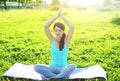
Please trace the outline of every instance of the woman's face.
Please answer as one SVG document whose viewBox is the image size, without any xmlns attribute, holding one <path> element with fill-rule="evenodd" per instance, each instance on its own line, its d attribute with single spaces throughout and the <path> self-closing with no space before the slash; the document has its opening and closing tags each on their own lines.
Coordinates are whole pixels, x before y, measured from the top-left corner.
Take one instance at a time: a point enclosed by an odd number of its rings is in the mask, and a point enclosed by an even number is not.
<svg viewBox="0 0 120 81">
<path fill-rule="evenodd" d="M 56 26 L 54 30 L 55 34 L 57 38 L 61 38 L 64 32 L 63 30 Z"/>
</svg>

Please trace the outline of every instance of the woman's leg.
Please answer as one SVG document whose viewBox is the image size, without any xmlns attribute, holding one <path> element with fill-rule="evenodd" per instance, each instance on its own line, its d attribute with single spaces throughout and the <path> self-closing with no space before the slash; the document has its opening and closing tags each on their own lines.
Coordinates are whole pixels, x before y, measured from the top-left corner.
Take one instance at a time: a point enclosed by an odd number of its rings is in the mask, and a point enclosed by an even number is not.
<svg viewBox="0 0 120 81">
<path fill-rule="evenodd" d="M 75 64 L 71 64 L 69 65 L 60 73 L 54 77 L 52 78 L 65 78 L 69 76 L 76 68 L 76 65 Z"/>
<path fill-rule="evenodd" d="M 54 66 L 50 66 L 49 68 L 53 73 L 58 74 L 66 68 L 64 67 Z"/>
<path fill-rule="evenodd" d="M 50 71 L 49 67 L 42 65 L 38 65 L 38 64 L 34 66 L 34 70 L 39 73 L 47 77 L 51 78 L 57 75 L 51 71 Z"/>
</svg>

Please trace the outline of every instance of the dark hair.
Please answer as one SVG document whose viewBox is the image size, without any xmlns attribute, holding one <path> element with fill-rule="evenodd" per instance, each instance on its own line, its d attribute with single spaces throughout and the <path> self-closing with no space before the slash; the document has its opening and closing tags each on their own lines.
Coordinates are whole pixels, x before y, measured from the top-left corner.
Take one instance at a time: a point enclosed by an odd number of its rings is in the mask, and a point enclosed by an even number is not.
<svg viewBox="0 0 120 81">
<path fill-rule="evenodd" d="M 67 34 L 63 33 L 62 37 L 60 41 L 59 47 L 60 51 L 64 48 L 64 40 L 66 36 L 66 35 Z M 54 28 L 54 30 L 56 26 L 63 30 L 64 32 L 65 29 L 65 28 L 64 24 L 63 24 L 59 22 L 57 22 L 56 24 L 55 22 Z"/>
</svg>

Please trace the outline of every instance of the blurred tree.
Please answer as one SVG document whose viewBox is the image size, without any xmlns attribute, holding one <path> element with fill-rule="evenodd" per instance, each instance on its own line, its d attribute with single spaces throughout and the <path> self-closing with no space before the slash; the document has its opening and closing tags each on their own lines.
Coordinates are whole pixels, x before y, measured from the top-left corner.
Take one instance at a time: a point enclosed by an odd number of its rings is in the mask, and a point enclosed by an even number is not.
<svg viewBox="0 0 120 81">
<path fill-rule="evenodd" d="M 7 10 L 6 1 L 13 2 L 18 2 L 18 8 L 20 8 L 20 4 L 21 2 L 23 7 L 23 5 L 26 6 L 28 5 L 26 4 L 32 4 L 33 2 L 34 1 L 35 1 L 36 4 L 41 4 L 43 1 L 44 0 L 0 0 L 0 4 L 2 1 L 4 4 L 4 9 Z"/>
<path fill-rule="evenodd" d="M 60 1 L 58 0 L 52 0 L 52 4 L 51 5 L 53 6 L 60 5 Z"/>
<path fill-rule="evenodd" d="M 113 1 L 120 2 L 120 0 L 115 0 Z"/>
<path fill-rule="evenodd" d="M 22 5 L 27 6 L 27 4 L 29 4 L 33 2 L 33 0 L 23 0 L 21 1 Z"/>
<path fill-rule="evenodd" d="M 51 3 L 52 9 L 53 10 L 58 10 L 60 5 L 60 1 L 58 0 L 52 0 L 52 5 Z"/>
<path fill-rule="evenodd" d="M 18 0 L 18 8 L 20 8 L 20 6 L 21 0 Z"/>
<path fill-rule="evenodd" d="M 4 9 L 7 10 L 6 1 L 8 0 L 2 0 L 4 4 Z"/>
<path fill-rule="evenodd" d="M 65 7 L 69 6 L 68 5 L 69 0 L 64 0 L 63 6 Z"/>
<path fill-rule="evenodd" d="M 34 8 L 39 8 L 40 4 L 44 3 L 43 2 L 43 0 L 33 0 L 32 5 Z"/>
<path fill-rule="evenodd" d="M 39 4 L 43 3 L 43 0 L 34 0 L 33 3 L 35 4 Z"/>
<path fill-rule="evenodd" d="M 17 2 L 19 0 L 8 0 L 6 1 L 13 2 Z"/>
<path fill-rule="evenodd" d="M 3 0 L 0 0 L 0 5 L 2 1 Z"/>
<path fill-rule="evenodd" d="M 104 6 L 109 5 L 111 4 L 111 0 L 104 0 L 103 4 Z"/>
<path fill-rule="evenodd" d="M 37 3 L 40 4 L 44 1 L 42 0 L 36 0 Z"/>
</svg>

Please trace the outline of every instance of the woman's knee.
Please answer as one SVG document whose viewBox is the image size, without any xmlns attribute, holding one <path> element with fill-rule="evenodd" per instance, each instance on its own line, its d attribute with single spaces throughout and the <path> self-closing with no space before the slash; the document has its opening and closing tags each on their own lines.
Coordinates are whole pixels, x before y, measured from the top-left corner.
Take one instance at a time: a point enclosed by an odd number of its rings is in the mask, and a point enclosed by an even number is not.
<svg viewBox="0 0 120 81">
<path fill-rule="evenodd" d="M 39 65 L 35 65 L 34 68 L 34 70 L 38 72 L 40 70 L 40 66 Z"/>
<path fill-rule="evenodd" d="M 36 71 L 38 71 L 48 68 L 42 65 L 36 64 L 34 67 L 35 72 Z"/>
<path fill-rule="evenodd" d="M 76 69 L 76 65 L 74 64 L 70 64 L 69 66 L 68 64 L 68 68 L 75 70 Z"/>
</svg>

